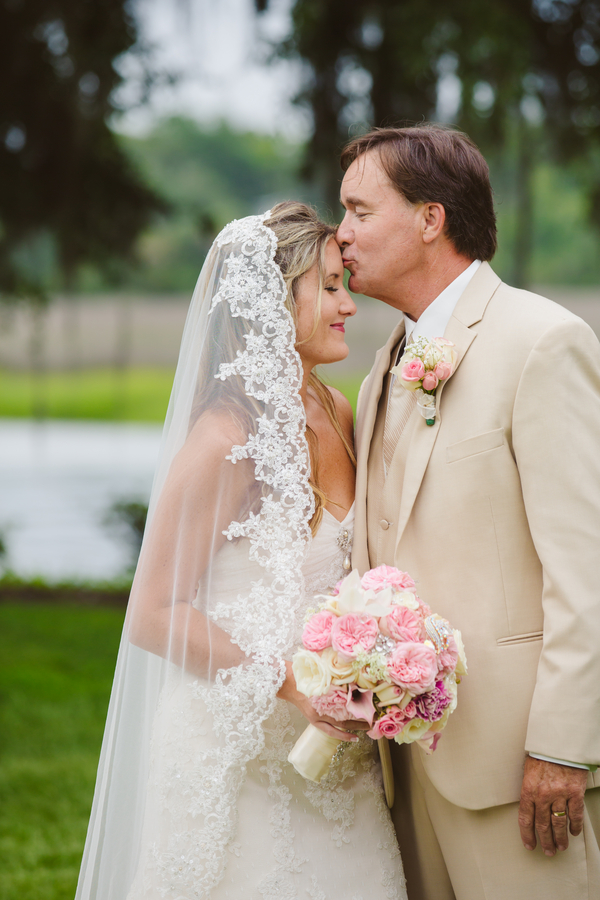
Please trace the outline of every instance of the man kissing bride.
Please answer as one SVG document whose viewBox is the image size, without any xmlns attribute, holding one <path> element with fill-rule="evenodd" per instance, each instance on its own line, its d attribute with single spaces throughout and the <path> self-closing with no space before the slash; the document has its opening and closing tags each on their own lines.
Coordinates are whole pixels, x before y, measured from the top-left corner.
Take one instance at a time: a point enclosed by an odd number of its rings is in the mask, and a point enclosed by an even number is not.
<svg viewBox="0 0 600 900">
<path fill-rule="evenodd" d="M 480 900 L 595 895 L 600 887 L 600 795 L 593 771 L 600 755 L 600 621 L 594 563 L 600 508 L 600 461 L 594 436 L 600 431 L 600 352 L 596 338 L 580 320 L 549 301 L 505 286 L 488 265 L 497 244 L 488 166 L 467 136 L 436 126 L 377 130 L 351 142 L 344 152 L 341 198 L 346 213 L 338 230 L 321 222 L 309 207 L 291 201 L 229 225 L 217 237 L 203 266 L 188 313 L 150 506 L 147 529 L 129 603 L 111 699 L 77 899 L 221 898 L 403 900 Z M 460 702 L 435 753 L 426 757 L 419 748 L 397 753 L 393 821 L 384 799 L 378 757 L 364 722 L 322 716 L 296 687 L 290 662 L 314 595 L 332 589 L 342 576 L 353 528 L 352 564 L 361 571 L 383 564 L 406 569 L 418 580 L 420 596 L 464 633 L 470 672 Z M 344 266 L 350 270 L 349 290 L 375 297 L 398 310 L 398 322 L 361 390 L 355 441 L 350 403 L 320 380 L 314 368 L 346 358 L 345 323 L 357 310 L 344 285 Z M 435 389 L 431 417 L 420 416 L 415 397 L 391 371 L 412 341 L 443 336 L 457 351 L 457 369 Z M 348 744 L 320 784 L 304 780 L 286 760 L 306 722 Z"/>
</svg>

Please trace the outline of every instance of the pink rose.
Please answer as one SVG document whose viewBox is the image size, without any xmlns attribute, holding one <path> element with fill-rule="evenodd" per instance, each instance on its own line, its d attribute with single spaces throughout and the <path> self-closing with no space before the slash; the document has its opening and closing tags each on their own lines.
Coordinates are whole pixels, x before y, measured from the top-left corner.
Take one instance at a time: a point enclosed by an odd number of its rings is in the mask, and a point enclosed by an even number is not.
<svg viewBox="0 0 600 900">
<path fill-rule="evenodd" d="M 422 636 L 422 620 L 418 613 L 402 605 L 398 605 L 393 607 L 391 611 L 387 616 L 380 619 L 379 624 L 380 631 L 385 635 L 399 641 L 405 642 L 414 641 L 419 641 Z"/>
<path fill-rule="evenodd" d="M 400 591 L 407 590 L 413 590 L 415 587 L 415 583 L 408 573 L 400 571 L 396 568 L 386 565 L 382 565 L 366 572 L 361 581 L 361 587 L 366 590 L 370 590 L 378 591 L 390 587 Z"/>
<path fill-rule="evenodd" d="M 385 714 L 376 721 L 372 729 L 367 732 L 368 736 L 375 740 L 383 737 L 391 739 L 398 734 L 406 723 L 407 719 L 403 712 L 396 705 L 388 708 Z"/>
<path fill-rule="evenodd" d="M 458 660 L 458 648 L 454 637 L 450 637 L 448 641 L 448 645 L 446 649 L 442 650 L 438 657 L 438 667 L 439 671 L 449 674 L 455 671 Z"/>
<path fill-rule="evenodd" d="M 433 372 L 439 381 L 443 381 L 449 378 L 453 370 L 451 365 L 445 361 L 441 360 L 443 361 L 438 362 L 434 368 Z"/>
<path fill-rule="evenodd" d="M 389 676 L 394 683 L 407 690 L 412 694 L 422 694 L 434 687 L 438 670 L 435 649 L 424 644 L 409 642 L 400 642 L 396 647 L 387 663 L 387 668 Z"/>
<path fill-rule="evenodd" d="M 347 708 L 348 694 L 344 688 L 333 686 L 324 695 L 311 697 L 310 701 L 317 713 L 321 716 L 327 716 L 337 721 L 344 721 L 352 717 L 348 712 Z"/>
<path fill-rule="evenodd" d="M 439 381 L 439 377 L 435 373 L 435 371 L 430 371 L 425 374 L 423 381 L 423 389 L 426 391 L 432 391 L 436 389 Z"/>
<path fill-rule="evenodd" d="M 425 372 L 423 362 L 419 359 L 413 359 L 403 365 L 401 372 L 401 377 L 404 381 L 415 382 L 421 380 Z"/>
<path fill-rule="evenodd" d="M 347 658 L 355 658 L 361 650 L 368 651 L 372 649 L 375 644 L 378 633 L 377 621 L 371 617 L 350 612 L 335 619 L 331 631 L 331 641 L 333 648 Z"/>
<path fill-rule="evenodd" d="M 314 615 L 307 621 L 302 634 L 302 641 L 305 648 L 312 651 L 319 651 L 331 645 L 331 636 L 332 626 L 336 617 L 331 611 L 323 610 Z"/>
</svg>

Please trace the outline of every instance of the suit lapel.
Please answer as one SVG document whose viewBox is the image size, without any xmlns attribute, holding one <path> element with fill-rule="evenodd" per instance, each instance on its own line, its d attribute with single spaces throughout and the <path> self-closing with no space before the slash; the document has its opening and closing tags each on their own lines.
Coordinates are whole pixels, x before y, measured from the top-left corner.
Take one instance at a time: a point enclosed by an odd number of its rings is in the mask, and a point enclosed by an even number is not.
<svg viewBox="0 0 600 900">
<path fill-rule="evenodd" d="M 367 519 L 366 496 L 368 472 L 367 467 L 369 452 L 383 384 L 390 367 L 390 355 L 392 350 L 404 335 L 405 331 L 404 321 L 402 318 L 383 348 L 377 352 L 374 364 L 360 391 L 355 439 L 356 444 L 357 466 L 354 533 L 353 565 L 362 572 L 369 568 L 367 544 Z"/>
<path fill-rule="evenodd" d="M 456 369 L 449 381 L 453 378 L 478 333 L 471 327 L 481 320 L 488 303 L 501 282 L 487 263 L 483 262 L 459 300 L 443 336 L 455 344 L 458 357 Z M 434 426 L 427 426 L 424 419 L 416 409 L 413 414 L 419 418 L 410 444 L 405 470 L 400 505 L 397 535 L 397 543 L 401 538 L 411 513 L 428 465 L 442 422 L 443 409 L 442 398 L 446 382 L 438 388 L 436 405 L 437 411 Z"/>
</svg>

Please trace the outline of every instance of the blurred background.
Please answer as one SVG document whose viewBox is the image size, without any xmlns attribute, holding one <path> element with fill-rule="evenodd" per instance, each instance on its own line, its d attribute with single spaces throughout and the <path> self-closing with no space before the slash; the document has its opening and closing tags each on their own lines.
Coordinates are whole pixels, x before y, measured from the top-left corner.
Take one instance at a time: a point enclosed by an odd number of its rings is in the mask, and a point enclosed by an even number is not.
<svg viewBox="0 0 600 900">
<path fill-rule="evenodd" d="M 490 163 L 499 224 L 499 250 L 493 266 L 506 281 L 541 292 L 571 309 L 600 331 L 600 0 L 396 0 L 0 0 L 0 642 L 0 899 L 72 898 L 76 878 L 124 605 L 139 545 L 187 305 L 207 249 L 224 223 L 292 197 L 310 201 L 331 221 L 339 220 L 340 149 L 349 138 L 373 126 L 433 120 L 457 125 L 474 137 Z M 349 359 L 324 376 L 354 399 L 360 383 L 398 315 L 369 298 L 358 298 L 359 314 L 348 327 Z"/>
</svg>

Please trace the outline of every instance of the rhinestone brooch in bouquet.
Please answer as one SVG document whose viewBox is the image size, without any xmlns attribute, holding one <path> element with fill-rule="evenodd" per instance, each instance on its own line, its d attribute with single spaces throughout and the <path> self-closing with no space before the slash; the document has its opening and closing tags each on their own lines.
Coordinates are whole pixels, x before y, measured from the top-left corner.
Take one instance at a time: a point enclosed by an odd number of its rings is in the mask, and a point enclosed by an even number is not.
<svg viewBox="0 0 600 900">
<path fill-rule="evenodd" d="M 367 734 L 379 742 L 388 804 L 393 800 L 388 739 L 403 743 L 417 742 L 427 753 L 434 752 L 442 731 L 457 703 L 457 684 L 467 669 L 461 634 L 418 597 L 413 579 L 406 573 L 388 566 L 381 566 L 367 572 L 361 579 L 356 569 L 339 583 L 331 595 L 319 595 L 316 599 L 324 601 L 308 616 L 303 633 L 303 646 L 295 652 L 292 662 L 297 689 L 308 697 L 317 713 L 338 721 L 363 720 L 371 726 Z M 311 781 L 319 781 L 326 774 L 341 743 L 310 724 L 299 738 L 288 759 L 300 774 Z"/>
</svg>

